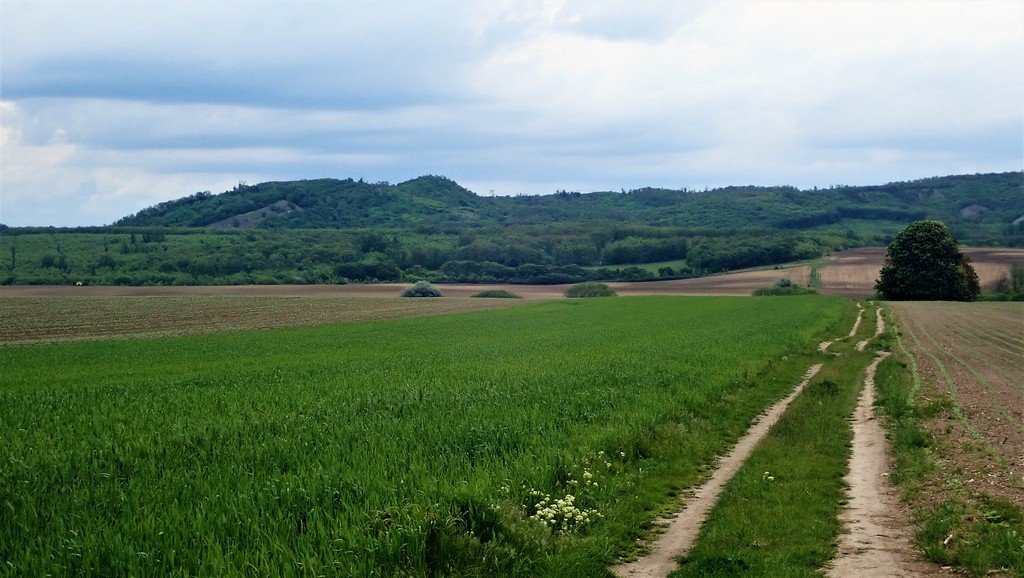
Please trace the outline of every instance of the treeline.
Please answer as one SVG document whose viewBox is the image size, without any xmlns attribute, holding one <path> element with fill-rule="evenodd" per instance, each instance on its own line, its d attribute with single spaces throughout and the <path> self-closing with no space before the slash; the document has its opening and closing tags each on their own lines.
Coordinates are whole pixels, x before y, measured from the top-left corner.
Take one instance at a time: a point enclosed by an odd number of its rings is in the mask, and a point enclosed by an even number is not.
<svg viewBox="0 0 1024 578">
<path fill-rule="evenodd" d="M 248 284 L 386 282 L 422 279 L 455 282 L 566 283 L 593 280 L 638 280 L 687 277 L 733 269 L 769 265 L 815 257 L 831 249 L 843 248 L 867 241 L 844 236 L 755 230 L 719 231 L 605 224 L 454 229 L 426 226 L 411 230 L 267 230 L 231 231 L 200 229 L 126 229 L 107 232 L 25 231 L 0 236 L 0 284 L 63 284 L 80 282 L 94 284 L 131 285 Z"/>
</svg>

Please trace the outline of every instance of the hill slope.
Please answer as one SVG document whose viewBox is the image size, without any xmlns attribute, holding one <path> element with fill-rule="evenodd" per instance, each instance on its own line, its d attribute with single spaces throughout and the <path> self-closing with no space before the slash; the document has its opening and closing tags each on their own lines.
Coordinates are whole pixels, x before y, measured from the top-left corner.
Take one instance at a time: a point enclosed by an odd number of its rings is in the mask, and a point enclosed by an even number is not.
<svg viewBox="0 0 1024 578">
<path fill-rule="evenodd" d="M 937 177 L 875 186 L 841 187 L 818 190 L 800 190 L 793 187 L 732 187 L 703 191 L 644 188 L 623 193 L 605 192 L 499 197 L 479 197 L 445 177 L 425 176 L 396 185 L 332 179 L 274 182 L 239 187 L 218 195 L 203 193 L 158 205 L 117 221 L 116 226 L 307 228 L 392 228 L 429 223 L 440 226 L 537 225 L 558 222 L 605 221 L 692 228 L 766 228 L 798 230 L 840 228 L 870 234 L 922 218 L 941 219 L 963 240 L 975 242 L 1002 242 L 1011 234 L 1020 232 L 1024 206 L 1024 172 Z"/>
</svg>

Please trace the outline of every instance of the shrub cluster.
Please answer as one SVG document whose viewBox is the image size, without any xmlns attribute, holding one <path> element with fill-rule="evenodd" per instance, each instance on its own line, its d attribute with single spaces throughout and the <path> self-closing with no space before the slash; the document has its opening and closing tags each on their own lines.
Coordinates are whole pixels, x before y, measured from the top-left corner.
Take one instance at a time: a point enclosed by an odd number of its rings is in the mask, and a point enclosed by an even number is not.
<svg viewBox="0 0 1024 578">
<path fill-rule="evenodd" d="M 480 292 L 472 296 L 476 298 L 508 298 L 517 299 L 522 297 L 507 290 L 499 289 L 492 289 Z"/>
<path fill-rule="evenodd" d="M 793 282 L 788 279 L 780 279 L 774 285 L 767 287 L 761 287 L 754 290 L 752 296 L 783 296 L 800 295 L 815 294 L 816 292 L 813 288 L 802 286 Z"/>
<path fill-rule="evenodd" d="M 1010 265 L 1008 271 L 998 282 L 994 293 L 985 297 L 996 300 L 1024 301 L 1024 263 L 1015 263 Z"/>
<path fill-rule="evenodd" d="M 617 296 L 616 292 L 608 285 L 604 283 L 592 282 L 585 282 L 569 286 L 565 292 L 565 296 L 569 298 L 604 297 Z"/>
<path fill-rule="evenodd" d="M 417 281 L 414 285 L 403 290 L 401 297 L 442 297 L 442 292 L 427 281 Z"/>
</svg>

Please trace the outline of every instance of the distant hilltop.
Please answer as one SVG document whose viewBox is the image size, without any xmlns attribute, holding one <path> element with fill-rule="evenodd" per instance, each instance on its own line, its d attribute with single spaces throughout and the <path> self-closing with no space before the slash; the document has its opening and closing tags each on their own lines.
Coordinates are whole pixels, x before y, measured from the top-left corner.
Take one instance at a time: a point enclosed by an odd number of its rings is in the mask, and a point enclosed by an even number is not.
<svg viewBox="0 0 1024 578">
<path fill-rule="evenodd" d="M 538 225 L 548 223 L 599 221 L 693 228 L 744 228 L 811 229 L 854 222 L 859 230 L 865 221 L 900 223 L 925 218 L 942 220 L 962 236 L 996 240 L 1024 224 L 1024 172 L 944 176 L 872 186 L 841 186 L 806 191 L 790 186 L 734 186 L 703 191 L 644 188 L 627 191 L 582 193 L 561 191 L 553 194 L 498 197 L 480 197 L 452 180 L 439 176 L 423 176 L 398 184 L 365 182 L 351 179 L 323 179 L 242 184 L 220 195 L 203 192 L 151 207 L 117 221 L 114 226 L 206 227 L 219 228 L 400 228 L 428 223 L 434 226 Z"/>
</svg>

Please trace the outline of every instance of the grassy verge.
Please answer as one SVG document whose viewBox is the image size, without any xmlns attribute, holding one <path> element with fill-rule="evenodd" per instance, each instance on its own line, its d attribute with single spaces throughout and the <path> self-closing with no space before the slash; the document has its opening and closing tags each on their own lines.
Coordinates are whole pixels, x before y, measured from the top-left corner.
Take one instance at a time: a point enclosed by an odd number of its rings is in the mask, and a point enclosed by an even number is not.
<svg viewBox="0 0 1024 578">
<path fill-rule="evenodd" d="M 900 346 L 900 355 L 889 358 L 880 365 L 876 377 L 880 406 L 885 415 L 895 460 L 894 479 L 915 511 L 916 543 L 927 559 L 943 565 L 958 566 L 977 577 L 1002 571 L 1015 576 L 1024 576 L 1024 513 L 1012 504 L 966 488 L 957 474 L 944 466 L 943 453 L 948 450 L 940 436 L 934 436 L 922 425 L 923 421 L 946 416 L 952 419 L 958 414 L 955 401 L 947 396 L 925 401 L 917 396 L 920 380 L 914 361 Z M 892 339 L 899 340 L 898 334 L 892 333 Z"/>
<path fill-rule="evenodd" d="M 856 353 L 852 344 L 871 335 L 874 326 L 862 323 L 857 335 L 833 344 L 830 350 L 842 354 L 829 360 L 765 438 L 727 487 L 702 530 L 697 543 L 672 576 L 676 578 L 695 576 L 819 576 L 819 569 L 831 559 L 841 526 L 838 517 L 845 495 L 843 478 L 846 472 L 852 433 L 848 420 L 856 405 L 866 367 L 875 354 L 871 351 Z M 847 320 L 852 324 L 855 313 L 851 311 Z"/>
</svg>

